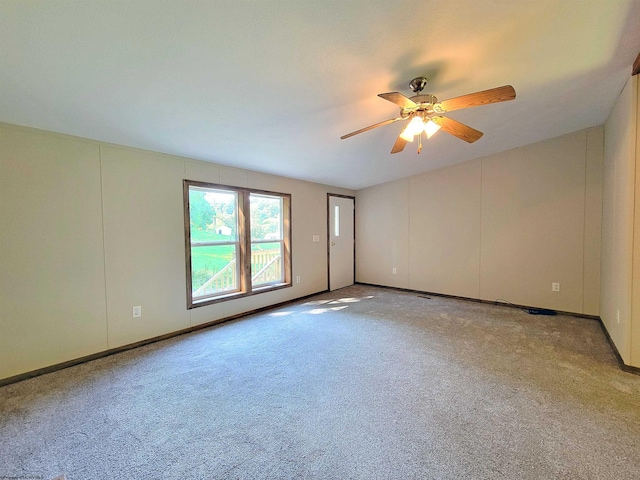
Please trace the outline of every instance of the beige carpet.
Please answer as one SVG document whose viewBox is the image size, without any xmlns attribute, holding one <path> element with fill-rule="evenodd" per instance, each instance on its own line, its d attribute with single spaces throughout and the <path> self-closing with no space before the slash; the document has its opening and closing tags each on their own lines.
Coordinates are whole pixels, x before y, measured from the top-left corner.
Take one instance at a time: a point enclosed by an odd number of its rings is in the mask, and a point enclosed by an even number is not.
<svg viewBox="0 0 640 480">
<path fill-rule="evenodd" d="M 567 316 L 532 316 L 513 308 L 436 297 L 424 298 L 414 294 L 363 286 L 355 286 L 222 325 L 0 388 L 0 478 L 12 477 L 49 479 L 64 473 L 68 480 L 109 479 L 518 479 L 637 479 L 640 475 L 640 377 L 620 370 L 597 321 Z"/>
</svg>

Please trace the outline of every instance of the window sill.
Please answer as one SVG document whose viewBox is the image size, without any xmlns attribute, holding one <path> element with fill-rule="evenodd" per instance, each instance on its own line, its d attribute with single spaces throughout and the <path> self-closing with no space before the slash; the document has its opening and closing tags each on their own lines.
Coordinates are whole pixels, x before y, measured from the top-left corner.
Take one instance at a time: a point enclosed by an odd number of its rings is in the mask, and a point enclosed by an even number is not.
<svg viewBox="0 0 640 480">
<path fill-rule="evenodd" d="M 242 298 L 290 287 L 292 286 L 292 283 L 279 283 L 275 284 L 270 284 L 257 287 L 250 292 L 233 292 L 212 297 L 194 300 L 189 304 L 187 305 L 187 309 L 192 309 L 204 306 Z"/>
</svg>

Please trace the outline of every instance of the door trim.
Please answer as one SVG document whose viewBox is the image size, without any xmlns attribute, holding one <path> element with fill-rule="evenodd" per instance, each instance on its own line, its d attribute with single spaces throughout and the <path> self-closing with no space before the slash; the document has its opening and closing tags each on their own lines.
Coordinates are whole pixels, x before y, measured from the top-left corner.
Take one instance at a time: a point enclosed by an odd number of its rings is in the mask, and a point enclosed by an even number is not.
<svg viewBox="0 0 640 480">
<path fill-rule="evenodd" d="M 331 230 L 330 219 L 330 197 L 335 197 L 351 199 L 353 200 L 353 262 L 353 272 L 354 284 L 356 281 L 356 197 L 354 196 L 330 193 L 327 193 L 327 244 L 327 290 L 331 292 L 330 283 L 331 279 L 330 274 L 331 274 L 330 267 L 330 242 L 331 244 L 330 235 Z"/>
</svg>

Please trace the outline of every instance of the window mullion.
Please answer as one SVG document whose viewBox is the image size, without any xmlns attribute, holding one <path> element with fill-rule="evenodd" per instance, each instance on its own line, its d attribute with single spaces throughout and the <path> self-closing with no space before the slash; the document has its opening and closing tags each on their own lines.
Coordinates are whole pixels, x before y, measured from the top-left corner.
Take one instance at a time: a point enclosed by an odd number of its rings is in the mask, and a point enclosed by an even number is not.
<svg viewBox="0 0 640 480">
<path fill-rule="evenodd" d="M 250 193 L 246 191 L 239 192 L 238 231 L 240 247 L 240 263 L 242 290 L 247 293 L 251 293 L 252 289 L 251 284 L 251 243 L 250 220 L 250 204 L 249 197 Z"/>
</svg>

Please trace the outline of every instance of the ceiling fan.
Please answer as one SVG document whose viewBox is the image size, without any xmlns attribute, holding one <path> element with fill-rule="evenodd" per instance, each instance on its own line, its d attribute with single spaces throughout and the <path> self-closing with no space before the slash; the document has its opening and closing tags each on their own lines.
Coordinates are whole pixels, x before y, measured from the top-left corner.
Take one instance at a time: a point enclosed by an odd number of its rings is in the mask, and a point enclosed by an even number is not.
<svg viewBox="0 0 640 480">
<path fill-rule="evenodd" d="M 408 142 L 413 142 L 416 135 L 419 141 L 418 154 L 422 148 L 422 131 L 429 138 L 441 128 L 446 132 L 455 136 L 469 143 L 473 143 L 482 137 L 483 133 L 455 120 L 441 115 L 456 110 L 516 99 L 516 93 L 513 87 L 508 85 L 465 95 L 440 102 L 435 96 L 428 94 L 420 94 L 427 82 L 426 77 L 416 77 L 410 83 L 410 87 L 416 95 L 409 98 L 398 92 L 382 93 L 377 96 L 400 106 L 400 116 L 361 129 L 345 135 L 339 138 L 345 139 L 372 129 L 402 120 L 410 120 L 398 137 L 390 153 L 392 154 L 402 152 Z"/>
</svg>

